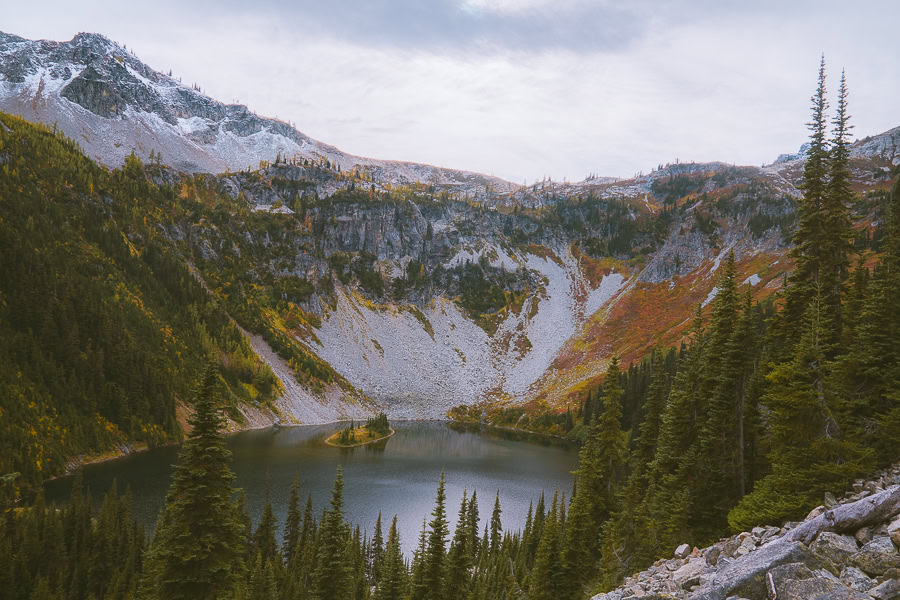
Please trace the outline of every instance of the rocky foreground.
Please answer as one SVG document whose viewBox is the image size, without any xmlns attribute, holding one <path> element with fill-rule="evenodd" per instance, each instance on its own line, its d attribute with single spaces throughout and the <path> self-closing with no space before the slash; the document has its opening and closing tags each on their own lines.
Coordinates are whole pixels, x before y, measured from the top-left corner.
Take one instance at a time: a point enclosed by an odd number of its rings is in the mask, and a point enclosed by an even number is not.
<svg viewBox="0 0 900 600">
<path fill-rule="evenodd" d="M 673 558 L 658 561 L 649 569 L 626 579 L 620 587 L 608 593 L 594 596 L 592 600 L 657 599 L 720 600 L 900 600 L 900 465 L 894 465 L 869 481 L 856 480 L 852 491 L 839 499 L 826 493 L 823 505 L 814 509 L 803 522 L 786 522 L 783 527 L 760 527 L 720 541 L 706 549 L 690 548 L 686 543 L 676 549 Z"/>
</svg>

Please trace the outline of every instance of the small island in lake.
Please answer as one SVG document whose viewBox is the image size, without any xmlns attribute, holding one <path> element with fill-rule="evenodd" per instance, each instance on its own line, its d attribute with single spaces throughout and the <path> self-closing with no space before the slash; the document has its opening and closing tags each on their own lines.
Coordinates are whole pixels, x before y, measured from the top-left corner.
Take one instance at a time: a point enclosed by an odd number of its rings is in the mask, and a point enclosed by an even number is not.
<svg viewBox="0 0 900 600">
<path fill-rule="evenodd" d="M 327 444 L 340 447 L 353 447 L 372 443 L 384 440 L 394 434 L 394 430 L 390 428 L 388 420 L 385 413 L 381 412 L 378 416 L 368 419 L 365 425 L 356 426 L 352 420 L 350 426 L 335 433 L 325 440 Z"/>
</svg>

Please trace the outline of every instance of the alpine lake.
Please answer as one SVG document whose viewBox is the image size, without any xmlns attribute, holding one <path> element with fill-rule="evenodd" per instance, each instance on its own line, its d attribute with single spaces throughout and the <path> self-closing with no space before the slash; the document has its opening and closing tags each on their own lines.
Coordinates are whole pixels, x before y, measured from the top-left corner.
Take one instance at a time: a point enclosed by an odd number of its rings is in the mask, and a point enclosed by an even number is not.
<svg viewBox="0 0 900 600">
<path fill-rule="evenodd" d="M 338 448 L 325 443 L 326 439 L 347 424 L 285 427 L 246 431 L 227 436 L 227 446 L 232 452 L 231 467 L 236 475 L 235 486 L 245 489 L 249 511 L 256 525 L 268 493 L 280 526 L 286 520 L 291 482 L 299 476 L 302 511 L 310 494 L 317 520 L 328 503 L 338 464 L 343 466 L 345 519 L 371 535 L 380 511 L 385 537 L 393 515 L 397 515 L 403 550 L 410 557 L 425 521 L 430 521 L 441 471 L 445 472 L 447 500 L 446 511 L 452 532 L 464 490 L 477 492 L 481 529 L 492 513 L 495 497 L 499 493 L 504 531 L 516 531 L 524 527 L 530 502 L 536 503 L 543 491 L 548 505 L 555 490 L 570 497 L 578 461 L 577 445 L 564 440 L 501 429 L 445 422 L 391 421 L 395 434 L 377 443 L 351 448 Z M 129 486 L 133 497 L 133 514 L 150 530 L 163 507 L 173 468 L 178 459 L 179 446 L 165 446 L 84 467 L 84 485 L 91 492 L 95 511 L 115 481 L 120 494 Z M 47 482 L 45 491 L 48 501 L 64 502 L 69 496 L 73 478 L 69 476 Z"/>
</svg>

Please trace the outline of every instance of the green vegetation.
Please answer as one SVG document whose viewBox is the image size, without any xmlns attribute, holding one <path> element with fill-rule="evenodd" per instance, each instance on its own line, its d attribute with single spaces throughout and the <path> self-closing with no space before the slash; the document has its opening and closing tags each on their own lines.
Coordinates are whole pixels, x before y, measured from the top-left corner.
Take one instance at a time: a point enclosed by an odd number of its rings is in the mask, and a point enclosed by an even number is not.
<svg viewBox="0 0 900 600">
<path fill-rule="evenodd" d="M 365 425 L 361 425 L 357 426 L 354 421 L 351 421 L 348 427 L 344 428 L 330 436 L 325 442 L 331 445 L 346 447 L 358 446 L 381 440 L 393 435 L 394 431 L 390 427 L 388 420 L 385 414 L 382 412 L 377 416 L 368 419 Z"/>
<path fill-rule="evenodd" d="M 45 478 L 63 472 L 67 459 L 78 454 L 104 451 L 130 440 L 154 445 L 182 438 L 175 407 L 190 404 L 190 387 L 210 358 L 220 364 L 229 416 L 240 420 L 237 403 L 267 404 L 281 385 L 266 365 L 259 360 L 217 299 L 209 295 L 187 267 L 179 249 L 160 234 L 160 219 L 166 211 L 184 210 L 171 188 L 152 184 L 141 162 L 131 156 L 121 170 L 110 172 L 84 157 L 75 144 L 49 130 L 0 113 L 0 319 L 0 473 L 20 472 L 16 485 L 32 490 Z"/>
</svg>

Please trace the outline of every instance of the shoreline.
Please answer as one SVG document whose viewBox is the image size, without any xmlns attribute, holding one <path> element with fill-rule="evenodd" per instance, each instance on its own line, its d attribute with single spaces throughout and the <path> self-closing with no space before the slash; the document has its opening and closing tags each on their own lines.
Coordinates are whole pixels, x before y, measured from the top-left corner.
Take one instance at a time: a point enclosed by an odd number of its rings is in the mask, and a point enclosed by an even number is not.
<svg viewBox="0 0 900 600">
<path fill-rule="evenodd" d="M 348 445 L 337 444 L 329 441 L 335 434 L 324 440 L 324 443 L 330 446 L 343 449 L 348 448 L 352 448 L 372 444 L 389 438 L 397 432 L 392 428 L 390 428 L 390 433 L 386 435 L 376 439 L 357 443 Z"/>
<path fill-rule="evenodd" d="M 125 442 L 118 444 L 118 447 L 96 454 L 85 453 L 71 458 L 66 462 L 65 472 L 43 479 L 42 484 L 59 479 L 71 476 L 80 468 L 123 458 L 133 454 L 146 452 L 152 449 L 182 444 L 184 440 L 167 442 L 150 448 L 145 442 Z M 442 422 L 450 424 L 455 424 L 484 427 L 566 441 L 578 444 L 579 442 L 556 434 L 544 433 L 516 427 L 496 425 L 477 421 L 470 421 L 448 418 L 425 418 L 421 419 L 409 418 L 405 419 L 401 418 L 391 420 L 397 422 Z M 307 423 L 269 424 L 245 427 L 224 432 L 226 437 L 249 431 L 256 431 L 268 429 L 275 429 L 332 425 L 347 422 L 352 419 L 340 419 L 332 421 L 319 423 Z M 324 440 L 327 445 L 337 448 L 351 448 L 371 444 L 391 437 L 397 431 L 391 428 L 391 434 L 378 439 L 349 446 L 344 446 L 330 443 Z"/>
</svg>

